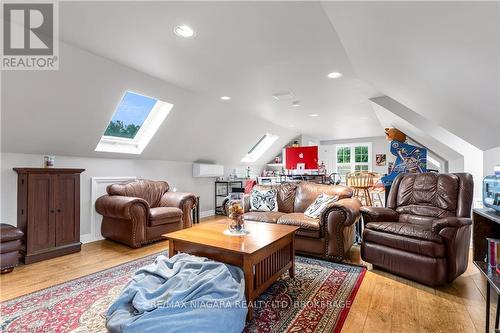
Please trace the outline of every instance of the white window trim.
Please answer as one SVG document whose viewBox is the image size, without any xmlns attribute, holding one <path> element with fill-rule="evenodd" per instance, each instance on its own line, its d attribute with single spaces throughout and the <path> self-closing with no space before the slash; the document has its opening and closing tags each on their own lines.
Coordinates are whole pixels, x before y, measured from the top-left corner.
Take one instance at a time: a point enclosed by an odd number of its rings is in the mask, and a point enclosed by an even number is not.
<svg viewBox="0 0 500 333">
<path fill-rule="evenodd" d="M 276 135 L 266 133 L 257 143 L 241 160 L 241 162 L 246 163 L 253 163 L 257 161 L 274 143 L 279 137 Z"/>
<path fill-rule="evenodd" d="M 338 174 L 339 170 L 339 166 L 345 166 L 349 165 L 351 168 L 351 172 L 355 172 L 355 165 L 368 165 L 368 172 L 371 172 L 373 170 L 372 155 L 372 142 L 360 142 L 358 143 L 351 143 L 339 144 L 335 145 L 335 169 Z M 355 148 L 360 146 L 368 146 L 368 162 L 354 162 L 355 158 Z M 337 152 L 339 148 L 350 148 L 350 152 L 351 162 L 349 163 L 338 163 Z"/>
<path fill-rule="evenodd" d="M 141 154 L 165 119 L 170 112 L 174 104 L 172 104 L 158 100 L 157 101 L 150 112 L 133 139 L 108 136 L 103 135 L 94 151 L 109 152 L 131 154 Z M 120 102 L 123 100 L 123 96 Z"/>
</svg>

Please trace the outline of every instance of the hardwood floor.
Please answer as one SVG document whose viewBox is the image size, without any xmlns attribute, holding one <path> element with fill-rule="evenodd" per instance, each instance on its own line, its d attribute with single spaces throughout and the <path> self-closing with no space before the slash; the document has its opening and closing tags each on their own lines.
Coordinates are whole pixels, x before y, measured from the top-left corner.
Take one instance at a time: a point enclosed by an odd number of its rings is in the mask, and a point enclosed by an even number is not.
<svg viewBox="0 0 500 333">
<path fill-rule="evenodd" d="M 484 332 L 484 316 L 486 285 L 477 269 L 470 263 L 467 271 L 450 285 L 433 289 L 379 270 L 372 270 L 368 263 L 369 269 L 359 290 L 343 328 L 342 332 Z M 82 252 L 15 268 L 13 273 L 0 275 L 0 300 L 4 301 L 10 299 L 130 261 L 168 248 L 168 242 L 160 242 L 137 249 L 132 249 L 110 241 L 99 241 L 82 245 Z M 359 255 L 359 248 L 353 247 L 351 261 L 358 264 L 362 262 Z M 491 317 L 493 322 L 495 308 L 492 305 Z M 215 217 L 202 219 L 204 221 L 219 219 Z"/>
<path fill-rule="evenodd" d="M 406 279 L 378 270 L 373 270 L 370 264 L 362 262 L 359 256 L 359 248 L 352 249 L 353 255 L 353 262 L 366 264 L 369 269 L 359 290 L 343 328 L 342 332 L 484 332 L 485 314 L 486 283 L 474 265 L 470 261 L 468 269 L 464 274 L 455 280 L 452 284 L 434 289 Z M 494 318 L 496 299 L 496 295 L 491 308 L 490 318 Z"/>
</svg>

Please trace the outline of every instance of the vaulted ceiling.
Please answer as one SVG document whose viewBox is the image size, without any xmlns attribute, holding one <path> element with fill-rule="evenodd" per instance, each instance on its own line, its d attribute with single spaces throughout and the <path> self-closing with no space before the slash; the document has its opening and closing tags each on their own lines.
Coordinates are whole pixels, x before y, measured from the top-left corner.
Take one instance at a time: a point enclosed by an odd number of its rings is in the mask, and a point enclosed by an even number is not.
<svg viewBox="0 0 500 333">
<path fill-rule="evenodd" d="M 360 78 L 388 96 L 483 150 L 500 145 L 500 58 L 499 47 L 500 39 L 499 2 L 452 1 L 438 2 L 417 1 L 413 2 L 324 2 L 323 7 L 339 35 L 351 62 Z"/>
<path fill-rule="evenodd" d="M 321 139 L 341 139 L 382 135 L 383 131 L 369 99 L 381 95 L 389 96 L 482 149 L 500 145 L 498 39 L 498 5 L 494 3 L 442 4 L 317 2 L 61 2 L 59 30 L 61 43 L 59 71 L 2 72 L 2 151 L 87 156 L 103 156 L 94 149 L 124 91 L 131 90 L 174 103 L 174 108 L 140 158 L 191 161 L 200 160 L 235 164 L 265 132 L 281 136 L 275 148 L 259 161 L 265 163 L 289 140 L 298 134 L 306 134 Z M 195 38 L 181 39 L 172 32 L 179 24 L 189 24 L 196 32 Z M 293 100 L 276 101 L 271 95 L 284 92 L 292 92 Z M 330 79 L 325 76 L 332 71 L 344 73 L 342 78 Z M 291 101 L 300 100 L 301 107 L 291 107 Z M 220 101 L 222 95 L 232 96 L 231 101 Z"/>
</svg>

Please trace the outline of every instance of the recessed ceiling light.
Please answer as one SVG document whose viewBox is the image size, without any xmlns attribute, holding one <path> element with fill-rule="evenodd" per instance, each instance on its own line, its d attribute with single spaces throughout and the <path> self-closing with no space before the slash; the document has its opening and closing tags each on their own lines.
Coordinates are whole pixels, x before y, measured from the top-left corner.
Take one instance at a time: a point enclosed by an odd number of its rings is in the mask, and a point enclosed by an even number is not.
<svg viewBox="0 0 500 333">
<path fill-rule="evenodd" d="M 316 114 L 309 114 L 310 117 L 317 117 L 320 115 Z"/>
<path fill-rule="evenodd" d="M 194 37 L 195 33 L 193 29 L 190 27 L 186 25 L 179 25 L 181 26 L 176 26 L 174 29 L 174 33 L 179 36 L 182 37 L 186 38 L 190 38 Z"/>
<path fill-rule="evenodd" d="M 297 100 L 292 102 L 292 107 L 299 107 L 301 106 L 301 102 Z"/>
<path fill-rule="evenodd" d="M 332 72 L 328 74 L 327 77 L 330 78 L 334 79 L 339 78 L 343 76 L 343 74 L 338 72 Z"/>
<path fill-rule="evenodd" d="M 220 98 L 220 99 L 226 101 L 231 99 L 231 97 L 227 96 L 223 96 L 221 97 Z"/>
</svg>

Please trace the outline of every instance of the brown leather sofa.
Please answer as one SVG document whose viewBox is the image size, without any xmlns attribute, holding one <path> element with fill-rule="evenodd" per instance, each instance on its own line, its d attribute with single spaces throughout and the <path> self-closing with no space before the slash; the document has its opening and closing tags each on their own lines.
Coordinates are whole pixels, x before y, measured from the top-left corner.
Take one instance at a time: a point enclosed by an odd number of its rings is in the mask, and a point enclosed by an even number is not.
<svg viewBox="0 0 500 333">
<path fill-rule="evenodd" d="M 175 231 L 192 226 L 191 212 L 196 203 L 196 196 L 190 193 L 170 192 L 168 183 L 163 181 L 153 181 L 140 179 L 123 184 L 115 184 L 107 186 L 107 194 L 98 198 L 95 204 L 96 211 L 103 216 L 101 230 L 103 237 L 122 243 L 134 248 L 140 247 L 144 244 L 164 239 L 163 234 Z"/>
<path fill-rule="evenodd" d="M 423 174 L 401 174 L 395 179 L 389 194 L 386 208 L 362 207 L 361 212 L 365 223 L 361 248 L 361 255 L 364 260 L 380 268 L 430 286 L 436 286 L 451 282 L 466 270 L 468 263 L 469 248 L 471 233 L 471 208 L 473 193 L 473 180 L 471 175 L 465 173 L 447 174 L 425 173 Z"/>
<path fill-rule="evenodd" d="M 22 239 L 24 235 L 21 230 L 11 225 L 2 223 L 0 225 L 0 271 L 2 274 L 11 272 L 18 264 L 19 255 L 22 245 Z"/>
<path fill-rule="evenodd" d="M 278 212 L 264 212 L 250 211 L 249 195 L 246 196 L 244 221 L 252 221 L 292 225 L 300 227 L 295 236 L 295 244 L 296 252 L 342 262 L 348 255 L 350 249 L 354 242 L 355 234 L 355 224 L 360 216 L 360 203 L 358 199 L 351 198 L 354 192 L 349 187 L 334 185 L 322 185 L 304 181 L 299 183 L 285 183 L 273 186 L 263 185 L 257 185 L 253 188 L 266 189 L 272 187 L 277 189 Z M 310 218 L 304 215 L 304 211 L 322 193 L 339 196 L 339 200 L 326 210 L 319 219 Z M 226 204 L 224 204 L 225 210 L 227 214 Z"/>
</svg>

